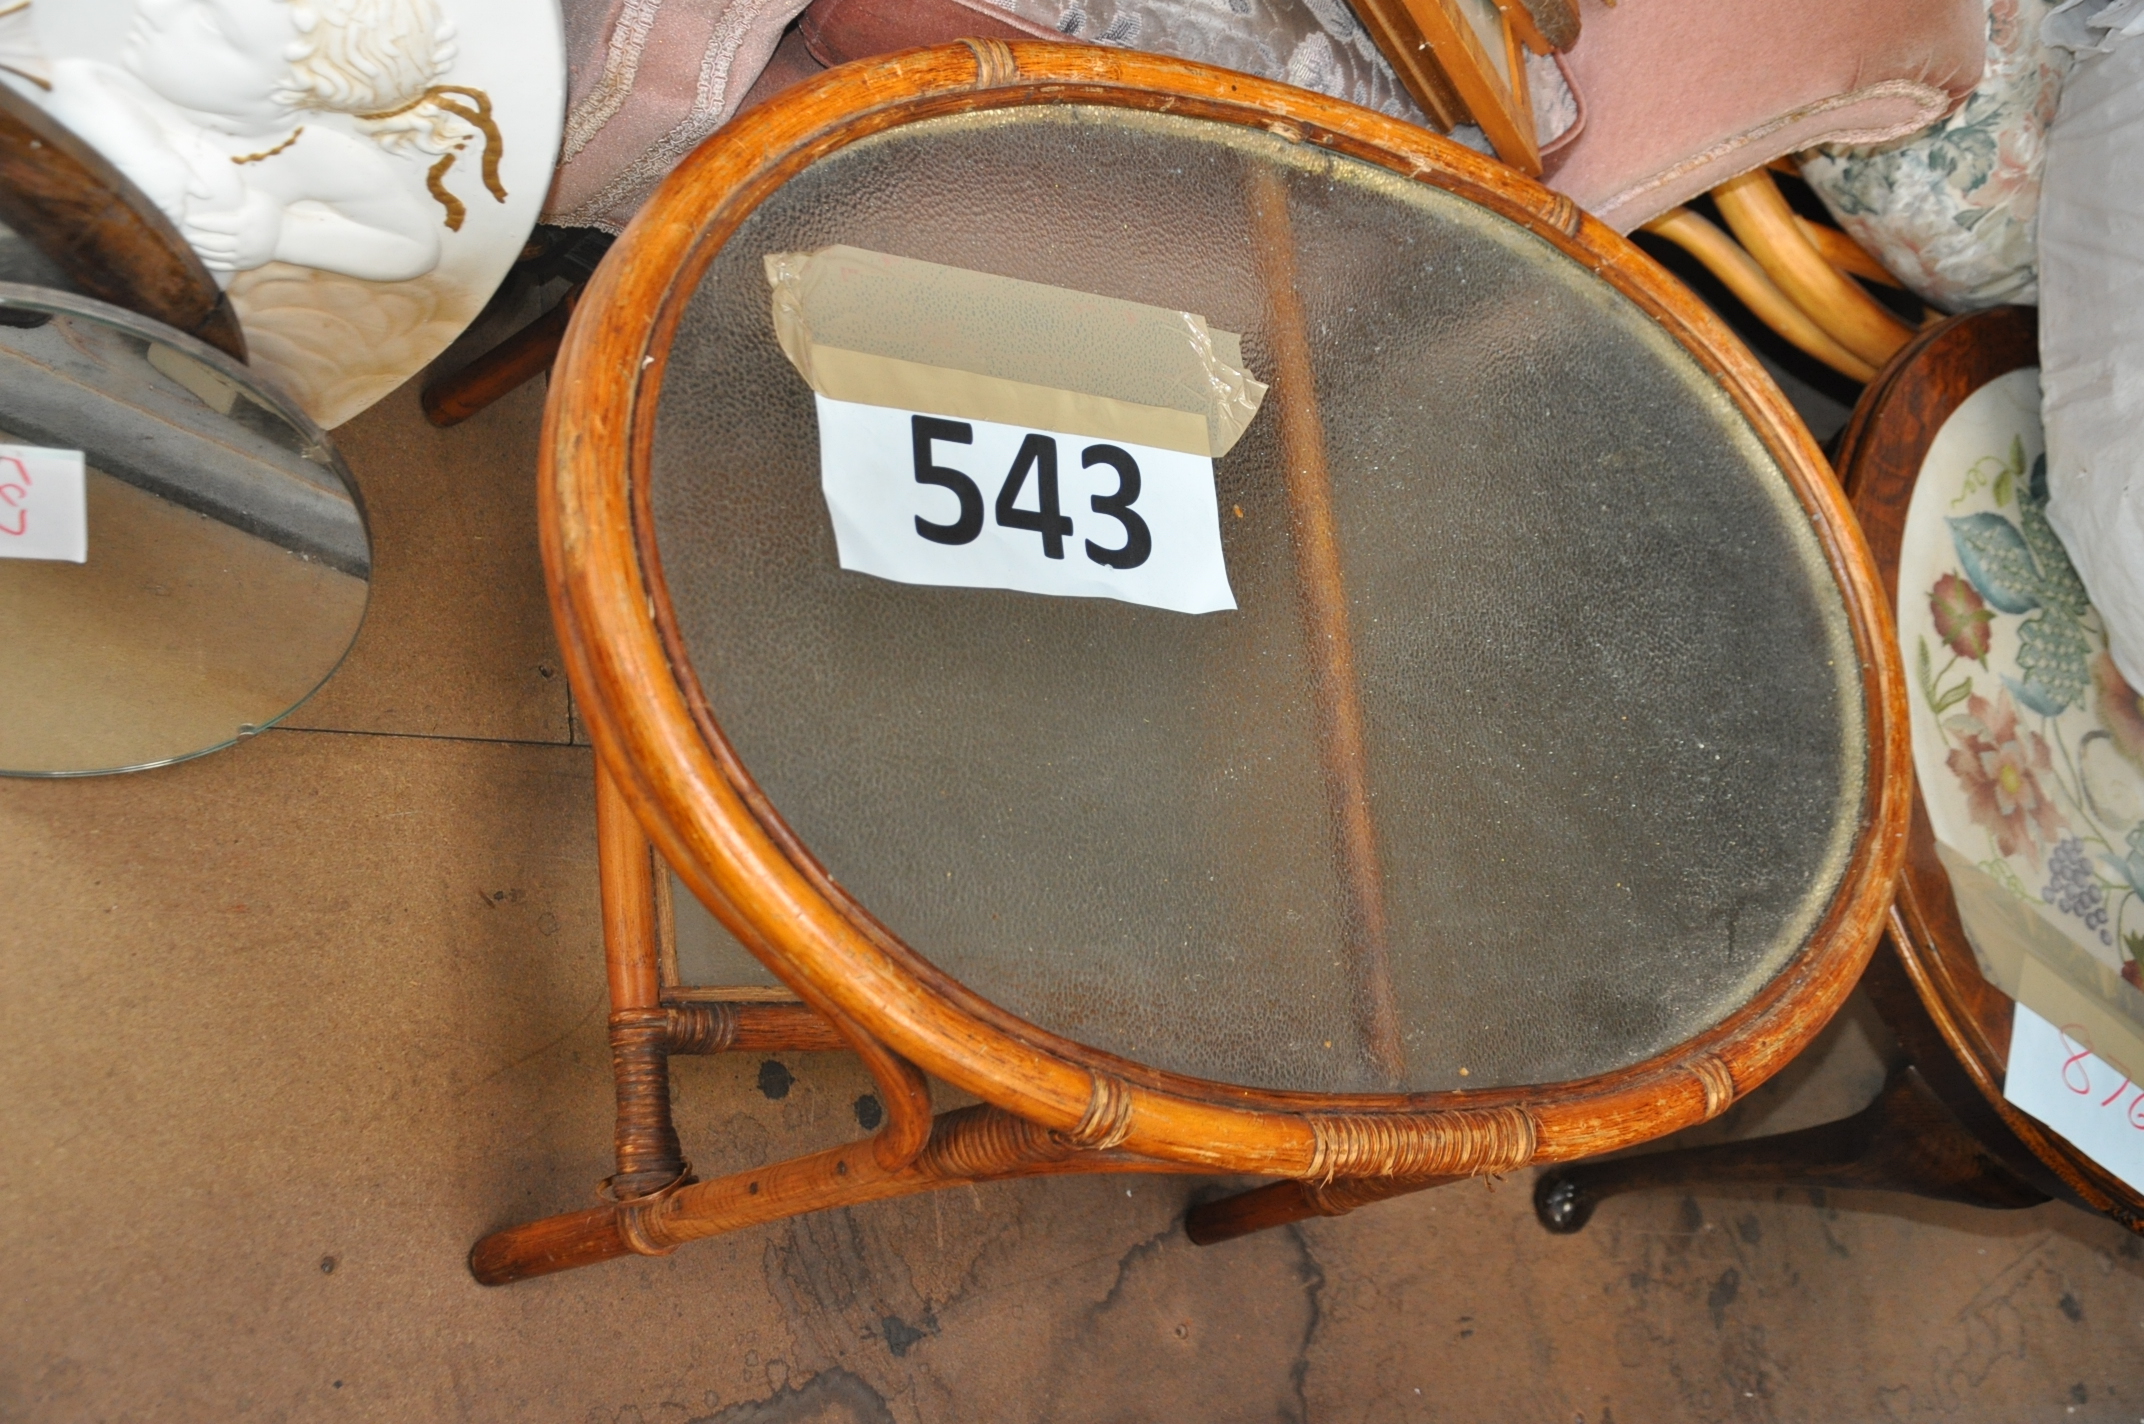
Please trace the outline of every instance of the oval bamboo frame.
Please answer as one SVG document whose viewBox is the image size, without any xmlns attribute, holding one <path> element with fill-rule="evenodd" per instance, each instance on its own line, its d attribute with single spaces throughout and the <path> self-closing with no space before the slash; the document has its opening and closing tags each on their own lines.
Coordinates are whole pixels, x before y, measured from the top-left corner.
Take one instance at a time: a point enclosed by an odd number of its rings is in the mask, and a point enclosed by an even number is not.
<svg viewBox="0 0 2144 1424">
<path fill-rule="evenodd" d="M 1902 671 L 1873 563 L 1818 450 L 1756 361 L 1716 318 L 1641 252 L 1562 197 L 1437 136 L 1318 94 L 1154 55 L 1050 44 L 971 41 L 840 67 L 744 115 L 668 177 L 620 239 L 575 312 L 554 377 L 544 428 L 539 500 L 543 549 L 560 643 L 602 764 L 662 855 L 736 936 L 804 999 L 862 1028 L 918 1067 L 1069 1140 L 1197 1168 L 1304 1178 L 1462 1174 L 1582 1156 L 1628 1145 L 1712 1117 L 1791 1058 L 1833 1014 L 1860 974 L 1881 928 L 1902 854 L 1910 787 Z M 1809 942 L 1749 1003 L 1701 1037 L 1632 1067 L 1578 1082 L 1470 1092 L 1341 1096 L 1263 1091 L 1198 1080 L 1120 1060 L 1049 1033 L 989 1004 L 929 964 L 846 897 L 781 822 L 727 744 L 692 674 L 655 553 L 648 485 L 654 418 L 670 344 L 687 299 L 728 235 L 782 182 L 841 146 L 908 121 L 991 108 L 1067 103 L 1113 106 L 1248 125 L 1438 185 L 1517 223 L 1600 275 L 1676 338 L 1726 389 L 1795 488 L 1846 600 L 1863 671 L 1868 753 L 1860 832 L 1842 884 Z"/>
</svg>

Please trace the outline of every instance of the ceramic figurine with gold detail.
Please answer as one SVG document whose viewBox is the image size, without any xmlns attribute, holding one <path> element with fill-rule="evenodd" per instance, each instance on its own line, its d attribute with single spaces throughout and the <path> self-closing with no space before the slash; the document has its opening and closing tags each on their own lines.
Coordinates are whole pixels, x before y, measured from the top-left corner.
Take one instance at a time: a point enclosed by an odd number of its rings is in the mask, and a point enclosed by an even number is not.
<svg viewBox="0 0 2144 1424">
<path fill-rule="evenodd" d="M 102 152 L 161 207 L 232 296 L 260 368 L 326 424 L 338 423 L 414 374 L 477 313 L 527 237 L 554 161 L 563 99 L 563 60 L 556 0 L 42 0 L 21 0 L 0 15 L 0 81 L 10 82 Z"/>
</svg>

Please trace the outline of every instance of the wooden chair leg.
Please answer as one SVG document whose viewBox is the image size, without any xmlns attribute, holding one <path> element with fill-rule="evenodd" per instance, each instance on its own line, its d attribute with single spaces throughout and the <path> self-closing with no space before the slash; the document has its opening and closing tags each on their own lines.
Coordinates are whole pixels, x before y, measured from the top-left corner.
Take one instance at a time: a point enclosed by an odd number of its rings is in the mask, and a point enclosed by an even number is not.
<svg viewBox="0 0 2144 1424">
<path fill-rule="evenodd" d="M 921 1072 L 825 1004 L 663 1004 L 655 911 L 653 850 L 622 787 L 599 757 L 596 778 L 598 855 L 617 1105 L 617 1171 L 599 1189 L 604 1205 L 493 1233 L 472 1248 L 469 1269 L 482 1284 L 499 1284 L 630 1254 L 665 1254 L 686 1240 L 821 1208 L 1035 1170 L 1171 1170 L 1168 1166 L 1112 1154 L 1089 1153 L 1070 1167 L 1079 1150 L 1064 1137 L 991 1108 L 932 1119 L 928 1086 Z M 853 1050 L 871 1071 L 887 1116 L 877 1134 L 864 1142 L 703 1184 L 682 1155 L 670 1108 L 668 1058 L 673 1052 L 710 1053 L 750 1049 Z"/>
<path fill-rule="evenodd" d="M 532 379 L 549 371 L 561 346 L 575 306 L 583 288 L 577 285 L 546 313 L 458 371 L 429 383 L 421 393 L 421 405 L 430 423 L 443 428 L 460 423 Z"/>
<path fill-rule="evenodd" d="M 1297 1180 L 1274 1182 L 1238 1195 L 1196 1205 L 1186 1213 L 1185 1231 L 1194 1245 L 1210 1245 L 1317 1216 L 1340 1216 L 1366 1205 L 1458 1181 L 1458 1177 L 1425 1178 L 1359 1178 L 1320 1183 Z"/>
<path fill-rule="evenodd" d="M 1842 272 L 1897 290 L 1904 290 L 1904 283 L 1848 234 L 1838 229 L 1821 225 L 1797 215 L 1794 225 L 1825 259 Z"/>
<path fill-rule="evenodd" d="M 1672 241 L 1703 263 L 1751 312 L 1797 348 L 1855 381 L 1866 383 L 1875 377 L 1877 367 L 1846 348 L 1782 291 L 1754 258 L 1715 225 L 1692 211 L 1677 207 L 1646 224 L 1644 230 Z"/>
<path fill-rule="evenodd" d="M 1630 1191 L 1735 1184 L 1889 1191 L 1995 1209 L 2017 1209 L 2041 1204 L 2048 1196 L 2019 1177 L 1962 1128 L 1910 1065 L 1895 1072 L 1875 1101 L 1858 1114 L 1836 1122 L 1766 1138 L 1557 1167 L 1537 1178 L 1534 1199 L 1537 1218 L 1548 1231 L 1566 1234 L 1582 1230 L 1602 1200 Z"/>
<path fill-rule="evenodd" d="M 596 779 L 598 868 L 611 1013 L 609 1023 L 617 1099 L 616 1120 L 617 1173 L 606 1184 L 619 1198 L 634 1197 L 678 1183 L 687 1171 L 671 1119 L 668 1062 L 670 1027 L 668 1012 L 661 1005 L 651 849 L 627 800 L 599 758 Z"/>
</svg>

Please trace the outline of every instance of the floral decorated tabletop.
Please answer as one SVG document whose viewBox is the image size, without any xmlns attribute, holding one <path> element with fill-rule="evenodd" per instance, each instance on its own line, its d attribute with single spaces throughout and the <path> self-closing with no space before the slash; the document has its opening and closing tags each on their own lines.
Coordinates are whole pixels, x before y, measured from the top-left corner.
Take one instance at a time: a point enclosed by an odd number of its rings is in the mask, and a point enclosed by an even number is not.
<svg viewBox="0 0 2144 1424">
<path fill-rule="evenodd" d="M 1933 443 L 1912 497 L 1900 559 L 1899 634 L 1908 669 L 1916 773 L 1935 833 L 1951 864 L 1969 863 L 2097 963 L 2138 987 L 2144 950 L 2144 704 L 2108 656 L 2105 631 L 2044 512 L 2047 497 L 2037 370 L 2027 368 L 1990 382 L 1960 407 Z M 1960 909 L 1977 949 L 1990 927 L 1961 886 Z M 2143 1018 L 2144 998 L 2115 983 L 2116 1008 Z"/>
</svg>

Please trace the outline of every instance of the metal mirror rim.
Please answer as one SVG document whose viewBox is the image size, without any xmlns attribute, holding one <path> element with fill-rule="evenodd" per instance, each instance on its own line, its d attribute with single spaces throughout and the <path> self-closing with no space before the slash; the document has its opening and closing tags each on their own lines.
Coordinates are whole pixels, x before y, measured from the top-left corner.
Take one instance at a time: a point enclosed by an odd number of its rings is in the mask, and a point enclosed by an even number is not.
<svg viewBox="0 0 2144 1424">
<path fill-rule="evenodd" d="M 249 367 L 199 338 L 148 317 L 96 298 L 18 283 L 0 282 L 0 309 L 29 310 L 57 317 L 90 319 L 168 347 L 204 366 L 286 420 L 309 444 L 329 454 L 329 468 L 350 496 L 369 553 L 372 543 L 370 518 L 359 486 L 324 430 L 291 399 L 259 378 Z M 341 652 L 303 695 L 247 732 L 189 752 L 134 765 L 82 771 L 0 771 L 0 778 L 47 780 L 121 774 L 159 769 L 221 751 L 283 722 L 313 697 L 346 662 L 370 606 L 371 590 L 368 578 L 365 603 Z"/>
<path fill-rule="evenodd" d="M 1902 666 L 1869 552 L 1821 453 L 1762 368 L 1723 324 L 1636 247 L 1556 194 L 1443 138 L 1322 95 L 1158 55 L 1058 44 L 969 41 L 841 66 L 742 115 L 675 169 L 626 230 L 578 306 L 553 375 L 540 457 L 539 512 L 543 552 L 563 654 L 602 766 L 662 856 L 737 938 L 811 1006 L 960 1088 L 1075 1138 L 1103 1111 L 1112 1144 L 1146 1156 L 1282 1176 L 1330 1173 L 1339 1136 L 1368 1143 L 1391 1131 L 1471 1140 L 1519 1124 L 1527 1160 L 1563 1160 L 1614 1149 L 1707 1119 L 1781 1067 L 1829 1020 L 1862 973 L 1884 920 L 1902 853 L 1910 780 Z M 655 417 L 671 339 L 706 268 L 743 219 L 794 173 L 847 144 L 912 120 L 987 109 L 1068 102 L 1155 111 L 1259 128 L 1437 185 L 1532 231 L 1628 296 L 1717 379 L 1794 487 L 1845 601 L 1862 669 L 1868 757 L 1858 839 L 1839 888 L 1806 945 L 1747 1003 L 1707 1033 L 1636 1065 L 1575 1082 L 1481 1091 L 1339 1095 L 1253 1089 L 1185 1077 L 1116 1058 L 1044 1030 L 989 1003 L 908 949 L 840 891 L 784 826 L 731 751 L 693 676 L 656 555 L 648 484 Z"/>
</svg>

